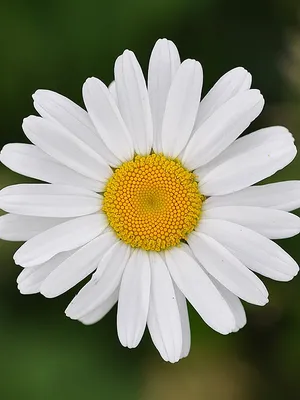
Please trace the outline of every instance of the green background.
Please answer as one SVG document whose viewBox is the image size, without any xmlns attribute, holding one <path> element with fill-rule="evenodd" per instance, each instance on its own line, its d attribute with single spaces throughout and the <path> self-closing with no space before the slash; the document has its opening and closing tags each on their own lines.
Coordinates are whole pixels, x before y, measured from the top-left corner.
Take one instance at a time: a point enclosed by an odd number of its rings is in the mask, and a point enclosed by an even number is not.
<svg viewBox="0 0 300 400">
<path fill-rule="evenodd" d="M 151 50 L 157 38 L 166 37 L 176 42 L 183 59 L 189 57 L 201 61 L 204 69 L 204 93 L 228 70 L 241 64 L 253 74 L 253 87 L 260 89 L 267 100 L 264 111 L 250 129 L 276 124 L 286 125 L 300 142 L 300 5 L 298 0 L 197 0 L 114 0 L 10 1 L 1 2 L 0 32 L 1 44 L 0 74 L 1 96 L 1 146 L 9 142 L 27 142 L 21 130 L 22 119 L 34 112 L 31 95 L 38 87 L 56 90 L 82 105 L 81 86 L 87 77 L 96 76 L 108 84 L 112 80 L 114 59 L 126 48 L 134 50 L 145 72 Z M 147 333 L 139 347 L 131 351 L 120 346 L 116 335 L 115 310 L 94 326 L 86 327 L 65 317 L 63 311 L 78 288 L 56 299 L 48 300 L 39 295 L 23 296 L 18 293 L 15 280 L 20 270 L 12 263 L 12 255 L 19 243 L 0 242 L 0 399 L 65 400 L 97 399 L 150 400 L 199 400 L 223 400 L 296 399 L 300 397 L 300 278 L 286 284 L 264 279 L 270 291 L 270 303 L 263 308 L 246 305 L 248 323 L 242 331 L 225 337 L 211 331 L 191 309 L 192 349 L 189 357 L 174 365 L 162 361 L 151 342 Z M 272 180 L 299 178 L 300 160 L 299 156 L 288 168 L 274 176 Z M 0 186 L 29 180 L 0 167 Z M 299 262 L 299 237 L 281 241 L 281 245 Z"/>
</svg>

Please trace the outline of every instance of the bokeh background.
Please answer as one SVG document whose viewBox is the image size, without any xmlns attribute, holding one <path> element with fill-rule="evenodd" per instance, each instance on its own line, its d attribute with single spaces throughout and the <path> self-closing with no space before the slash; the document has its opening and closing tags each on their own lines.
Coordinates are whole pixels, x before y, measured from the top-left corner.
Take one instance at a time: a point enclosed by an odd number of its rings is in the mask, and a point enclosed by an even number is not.
<svg viewBox="0 0 300 400">
<path fill-rule="evenodd" d="M 22 119 L 33 112 L 31 94 L 38 88 L 47 88 L 60 92 L 82 105 L 81 86 L 88 76 L 97 76 L 108 84 L 112 80 L 114 59 L 126 48 L 135 51 L 145 72 L 152 47 L 158 38 L 166 37 L 175 41 L 183 59 L 188 57 L 200 60 L 203 66 L 205 79 L 204 92 L 227 70 L 240 65 L 246 67 L 253 75 L 253 87 L 260 88 L 266 99 L 266 108 L 251 128 L 255 129 L 274 124 L 285 124 L 293 133 L 300 147 L 300 4 L 298 0 L 104 0 L 56 0 L 45 2 L 34 0 L 4 0 L 1 4 L 0 26 L 1 48 L 0 70 L 1 104 L 0 144 L 27 141 L 21 130 Z M 20 244 L 1 241 L 0 246 L 0 399 L 61 400 L 104 399 L 143 400 L 220 399 L 224 400 L 297 399 L 300 395 L 300 277 L 287 284 L 264 279 L 270 291 L 270 303 L 263 308 L 246 305 L 248 324 L 241 332 L 224 337 L 210 330 L 191 308 L 192 349 L 189 357 L 174 365 L 163 363 L 146 333 L 140 346 L 132 351 L 122 348 L 118 341 L 115 324 L 115 310 L 94 326 L 86 327 L 65 317 L 64 309 L 78 288 L 57 299 L 48 300 L 39 295 L 21 296 L 17 291 L 15 280 L 20 270 L 12 261 L 12 254 Z M 30 181 L 0 166 L 0 186 Z M 299 179 L 300 160 L 299 156 L 290 166 L 271 179 Z M 281 241 L 281 245 L 300 262 L 299 237 Z"/>
</svg>

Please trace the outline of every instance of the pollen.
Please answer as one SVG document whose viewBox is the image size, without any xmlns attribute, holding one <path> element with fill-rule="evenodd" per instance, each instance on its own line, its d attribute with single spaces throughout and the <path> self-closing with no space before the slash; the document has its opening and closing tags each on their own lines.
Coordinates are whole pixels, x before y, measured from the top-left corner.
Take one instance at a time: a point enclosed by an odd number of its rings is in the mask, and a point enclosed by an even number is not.
<svg viewBox="0 0 300 400">
<path fill-rule="evenodd" d="M 161 154 L 152 154 L 147 156 L 135 156 L 133 160 L 123 163 L 114 173 L 107 183 L 105 190 L 102 210 L 107 216 L 110 225 L 120 239 L 134 248 L 139 248 L 149 251 L 161 251 L 180 244 L 195 228 L 200 218 L 202 204 L 204 197 L 200 194 L 196 177 L 193 173 L 184 168 L 179 160 L 168 158 Z"/>
</svg>

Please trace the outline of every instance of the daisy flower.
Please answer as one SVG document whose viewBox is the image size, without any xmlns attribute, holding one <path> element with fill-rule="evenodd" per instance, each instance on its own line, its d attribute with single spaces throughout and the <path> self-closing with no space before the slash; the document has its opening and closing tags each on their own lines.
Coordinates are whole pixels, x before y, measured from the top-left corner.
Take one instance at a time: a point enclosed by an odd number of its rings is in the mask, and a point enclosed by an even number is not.
<svg viewBox="0 0 300 400">
<path fill-rule="evenodd" d="M 41 116 L 28 116 L 23 123 L 23 131 L 32 144 L 7 144 L 1 152 L 1 162 L 17 173 L 48 183 L 22 184 L 5 187 L 0 193 L 0 207 L 8 213 L 0 218 L 0 235 L 4 240 L 26 241 L 14 255 L 14 262 L 24 268 L 17 279 L 19 291 L 24 294 L 40 293 L 49 298 L 61 295 L 91 274 L 91 279 L 85 284 L 66 309 L 67 316 L 86 324 L 96 323 L 117 303 L 117 330 L 121 345 L 133 348 L 138 345 L 147 326 L 154 344 L 165 361 L 175 362 L 187 355 L 191 346 L 187 299 L 207 324 L 221 334 L 235 332 L 245 325 L 246 317 L 241 300 L 261 306 L 268 302 L 268 290 L 255 273 L 280 281 L 289 281 L 298 273 L 298 266 L 290 256 L 271 240 L 294 236 L 300 232 L 299 217 L 288 212 L 300 206 L 300 182 L 294 181 L 252 186 L 289 164 L 297 154 L 293 137 L 286 128 L 278 126 L 262 129 L 239 138 L 242 133 L 262 111 L 265 99 L 257 89 L 251 89 L 251 75 L 243 67 L 236 68 L 223 75 L 200 102 L 203 74 L 200 63 L 190 58 L 181 62 L 176 46 L 170 41 L 162 38 L 155 45 L 150 58 L 147 85 L 135 54 L 127 49 L 115 62 L 115 80 L 108 88 L 97 78 L 88 78 L 83 86 L 83 99 L 87 111 L 61 95 L 47 90 L 38 90 L 33 96 L 35 109 Z"/>
</svg>

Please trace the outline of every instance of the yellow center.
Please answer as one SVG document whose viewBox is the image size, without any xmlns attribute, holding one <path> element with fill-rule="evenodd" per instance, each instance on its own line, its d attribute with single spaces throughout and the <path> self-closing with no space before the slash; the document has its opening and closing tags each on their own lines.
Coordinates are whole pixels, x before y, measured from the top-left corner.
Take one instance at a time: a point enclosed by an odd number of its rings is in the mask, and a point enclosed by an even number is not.
<svg viewBox="0 0 300 400">
<path fill-rule="evenodd" d="M 195 175 L 184 168 L 178 160 L 170 159 L 160 154 L 152 154 L 147 156 L 137 156 L 131 161 L 123 163 L 115 172 L 109 180 L 105 189 L 103 205 L 103 210 L 106 214 L 110 225 L 114 230 L 119 238 L 133 247 L 137 247 L 146 250 L 160 251 L 177 245 L 191 233 L 199 221 L 203 199 L 199 191 Z"/>
</svg>

